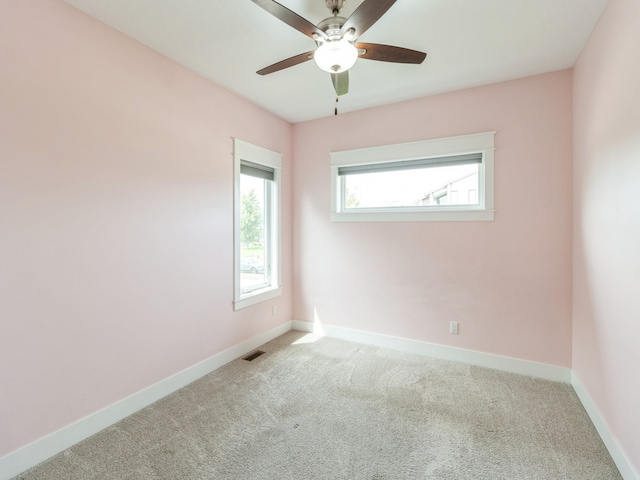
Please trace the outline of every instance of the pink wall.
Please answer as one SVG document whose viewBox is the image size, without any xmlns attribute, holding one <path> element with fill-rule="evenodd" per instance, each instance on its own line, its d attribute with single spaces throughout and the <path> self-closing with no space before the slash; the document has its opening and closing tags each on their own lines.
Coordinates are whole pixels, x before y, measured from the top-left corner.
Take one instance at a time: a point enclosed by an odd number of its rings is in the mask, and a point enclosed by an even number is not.
<svg viewBox="0 0 640 480">
<path fill-rule="evenodd" d="M 0 457 L 12 451 L 238 343 L 291 319 L 291 219 L 291 125 L 218 87 L 57 0 L 11 0 L 0 4 Z M 277 300 L 233 313 L 232 136 L 284 153 L 284 295 Z M 271 316 L 271 304 L 280 306 L 278 316 Z"/>
<path fill-rule="evenodd" d="M 640 388 L 638 367 L 640 363 L 640 305 L 638 297 L 640 293 L 640 30 L 640 2 L 636 0 L 611 0 L 575 67 L 574 78 L 574 215 L 573 368 L 636 470 L 640 472 Z"/>
<path fill-rule="evenodd" d="M 244 340 L 293 318 L 397 336 L 564 366 L 572 366 L 635 465 L 640 465 L 639 396 L 634 366 L 640 364 L 634 341 L 640 338 L 640 308 L 635 300 L 640 282 L 640 161 L 640 68 L 638 64 L 640 5 L 636 0 L 612 0 L 573 73 L 564 71 L 299 124 L 294 126 L 219 88 L 57 0 L 13 0 L 0 3 L 0 457 Z M 496 130 L 496 217 L 495 222 L 331 223 L 329 219 L 329 152 Z M 276 300 L 233 313 L 232 136 L 285 153 L 283 213 L 284 296 Z M 571 320 L 572 150 L 575 154 L 573 336 Z M 448 335 L 448 321 L 460 321 L 460 336 Z M 279 305 L 278 316 L 270 316 L 273 303 Z"/>
<path fill-rule="evenodd" d="M 562 71 L 298 124 L 294 125 L 294 318 L 390 335 L 569 367 L 571 359 L 571 240 L 572 72 Z M 330 223 L 329 152 L 496 130 L 495 193 L 496 216 L 494 222 Z M 460 336 L 448 334 L 449 320 L 460 321 Z"/>
</svg>

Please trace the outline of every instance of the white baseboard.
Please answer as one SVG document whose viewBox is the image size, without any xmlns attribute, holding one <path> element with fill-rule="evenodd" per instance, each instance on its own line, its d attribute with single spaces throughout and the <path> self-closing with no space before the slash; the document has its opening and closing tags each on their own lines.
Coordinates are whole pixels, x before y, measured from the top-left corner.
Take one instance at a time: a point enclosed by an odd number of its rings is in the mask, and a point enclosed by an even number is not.
<svg viewBox="0 0 640 480">
<path fill-rule="evenodd" d="M 304 321 L 292 320 L 215 355 L 199 363 L 45 437 L 25 447 L 0 458 L 0 480 L 7 480 L 34 466 L 158 400 L 292 329 L 391 349 L 443 359 L 463 362 L 469 364 L 571 384 L 595 426 L 618 468 L 624 480 L 640 480 L 640 476 L 628 459 L 579 380 L 570 369 L 546 364 L 429 343 L 339 327 L 322 325 Z"/>
<path fill-rule="evenodd" d="M 281 325 L 230 348 L 176 374 L 57 431 L 31 444 L 0 458 L 0 480 L 8 480 L 94 434 L 185 386 L 228 363 L 248 353 L 267 342 L 284 334 L 292 329 L 292 322 L 288 321 Z"/>
<path fill-rule="evenodd" d="M 480 352 L 397 337 L 332 326 L 323 325 L 304 321 L 293 320 L 293 329 L 350 341 L 388 348 L 409 353 L 424 355 L 441 359 L 457 361 L 473 365 L 555 381 L 567 383 L 571 383 L 571 369 L 547 364 Z"/>
<path fill-rule="evenodd" d="M 571 383 L 576 393 L 614 461 L 624 480 L 640 480 L 640 475 L 635 469 L 622 449 L 593 401 L 576 375 L 572 372 Z"/>
</svg>

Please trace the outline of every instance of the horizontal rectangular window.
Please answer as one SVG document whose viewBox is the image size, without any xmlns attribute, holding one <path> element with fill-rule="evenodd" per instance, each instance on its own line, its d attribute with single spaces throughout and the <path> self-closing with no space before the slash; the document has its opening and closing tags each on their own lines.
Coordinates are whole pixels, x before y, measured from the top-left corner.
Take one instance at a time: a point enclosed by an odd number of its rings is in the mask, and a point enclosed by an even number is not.
<svg viewBox="0 0 640 480">
<path fill-rule="evenodd" d="M 343 209 L 415 207 L 441 205 L 478 205 L 478 199 L 476 194 L 478 190 L 479 166 L 482 160 L 482 155 L 473 155 L 473 161 L 423 161 L 401 162 L 368 166 L 373 168 L 347 167 L 339 168 L 338 173 L 344 192 L 341 197 Z"/>
<path fill-rule="evenodd" d="M 332 153 L 332 221 L 411 221 L 434 220 L 493 220 L 493 132 L 486 134 L 480 134 L 419 142 Z"/>
</svg>

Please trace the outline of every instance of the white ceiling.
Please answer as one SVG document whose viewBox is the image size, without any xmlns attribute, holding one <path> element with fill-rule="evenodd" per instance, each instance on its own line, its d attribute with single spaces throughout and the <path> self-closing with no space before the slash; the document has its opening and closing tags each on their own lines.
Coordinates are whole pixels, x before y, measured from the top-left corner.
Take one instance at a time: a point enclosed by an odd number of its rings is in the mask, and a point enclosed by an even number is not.
<svg viewBox="0 0 640 480">
<path fill-rule="evenodd" d="M 359 41 L 394 45 L 427 52 L 428 56 L 422 65 L 403 65 L 360 59 L 350 71 L 350 92 L 339 100 L 340 111 L 345 112 L 572 67 L 577 59 L 608 0 L 398 0 L 381 19 L 360 37 Z M 329 74 L 322 71 L 311 61 L 265 76 L 256 75 L 256 71 L 275 62 L 313 49 L 316 45 L 310 38 L 278 20 L 249 0 L 64 0 L 70 4 L 216 83 L 291 122 L 297 122 L 332 115 L 335 97 Z M 316 24 L 330 15 L 323 0 L 280 0 L 281 4 Z M 341 16 L 348 17 L 363 0 L 348 0 Z"/>
</svg>

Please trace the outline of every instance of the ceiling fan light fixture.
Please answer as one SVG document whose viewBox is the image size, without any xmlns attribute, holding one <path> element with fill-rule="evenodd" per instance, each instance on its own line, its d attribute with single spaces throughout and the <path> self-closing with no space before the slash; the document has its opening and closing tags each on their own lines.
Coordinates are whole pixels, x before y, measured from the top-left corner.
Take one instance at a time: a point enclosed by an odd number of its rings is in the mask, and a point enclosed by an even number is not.
<svg viewBox="0 0 640 480">
<path fill-rule="evenodd" d="M 330 73 L 340 73 L 349 70 L 355 63 L 358 57 L 358 50 L 353 44 L 344 39 L 327 41 L 319 45 L 314 54 L 314 59 L 319 68 Z"/>
</svg>

